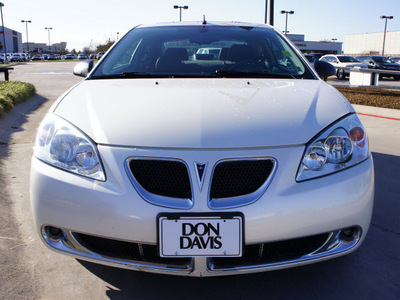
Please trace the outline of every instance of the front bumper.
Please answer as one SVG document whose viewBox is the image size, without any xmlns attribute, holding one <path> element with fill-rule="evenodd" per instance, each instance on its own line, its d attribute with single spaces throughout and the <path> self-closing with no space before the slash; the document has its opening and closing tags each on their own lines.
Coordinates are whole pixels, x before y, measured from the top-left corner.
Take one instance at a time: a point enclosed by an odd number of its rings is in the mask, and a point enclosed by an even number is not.
<svg viewBox="0 0 400 300">
<path fill-rule="evenodd" d="M 99 151 L 104 163 L 107 181 L 98 182 L 57 169 L 33 158 L 31 176 L 31 198 L 37 229 L 44 243 L 52 249 L 85 260 L 124 268 L 162 273 L 196 276 L 210 276 L 257 272 L 284 268 L 318 261 L 346 254 L 357 249 L 364 239 L 369 227 L 372 212 L 374 189 L 374 177 L 372 157 L 360 164 L 341 172 L 305 182 L 297 183 L 295 177 L 305 146 L 233 150 L 187 150 L 145 149 L 99 146 Z M 223 159 L 262 157 L 273 157 L 279 163 L 274 177 L 265 193 L 255 202 L 247 205 L 223 209 L 211 209 L 207 197 L 211 179 L 211 169 L 205 172 L 204 189 L 196 188 L 196 179 L 192 177 L 193 193 L 193 207 L 186 209 L 175 209 L 152 204 L 142 199 L 133 186 L 125 170 L 126 159 L 133 156 L 147 157 L 178 158 L 186 162 L 191 176 L 195 174 L 195 162 L 207 162 L 211 166 Z M 161 213 L 192 213 L 239 212 L 245 216 L 244 233 L 246 250 L 258 253 L 260 258 L 250 258 L 247 262 L 233 260 L 230 264 L 204 257 L 182 260 L 163 260 L 155 255 L 157 240 L 157 215 Z M 273 243 L 302 240 L 306 245 L 313 236 L 321 241 L 314 248 L 275 260 L 268 259 L 263 249 Z M 129 258 L 101 251 L 95 245 L 110 243 L 134 244 L 138 254 Z M 350 238 L 343 233 L 350 228 L 354 230 Z M 88 236 L 92 244 L 83 238 Z"/>
</svg>

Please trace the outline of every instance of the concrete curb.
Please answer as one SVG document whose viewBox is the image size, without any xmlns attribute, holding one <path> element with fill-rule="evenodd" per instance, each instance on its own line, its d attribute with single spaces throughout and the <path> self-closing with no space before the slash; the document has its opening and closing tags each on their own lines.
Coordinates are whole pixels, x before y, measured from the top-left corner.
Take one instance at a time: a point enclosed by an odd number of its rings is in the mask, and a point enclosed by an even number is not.
<svg viewBox="0 0 400 300">
<path fill-rule="evenodd" d="M 391 119 L 396 119 L 400 121 L 400 110 L 394 109 L 381 108 L 369 106 L 359 105 L 353 104 L 353 106 L 357 113 L 362 114 L 374 116 Z"/>
</svg>

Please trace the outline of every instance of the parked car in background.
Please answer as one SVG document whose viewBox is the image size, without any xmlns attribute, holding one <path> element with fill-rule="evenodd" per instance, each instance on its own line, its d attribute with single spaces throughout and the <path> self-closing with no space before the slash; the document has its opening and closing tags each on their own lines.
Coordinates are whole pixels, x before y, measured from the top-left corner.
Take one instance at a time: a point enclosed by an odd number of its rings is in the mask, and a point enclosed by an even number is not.
<svg viewBox="0 0 400 300">
<path fill-rule="evenodd" d="M 24 62 L 25 60 L 25 62 L 29 60 L 28 55 L 25 53 L 20 53 L 20 54 L 23 59 Z"/>
<path fill-rule="evenodd" d="M 98 60 L 101 59 L 105 52 L 100 52 L 96 55 L 98 56 L 96 57 Z"/>
<path fill-rule="evenodd" d="M 94 59 L 92 60 L 96 59 L 96 54 L 92 54 L 94 53 L 90 54 L 89 59 Z"/>
<path fill-rule="evenodd" d="M 79 54 L 77 57 L 77 59 L 81 60 L 88 59 L 88 56 L 84 54 Z"/>
<path fill-rule="evenodd" d="M 400 71 L 400 64 L 396 63 L 395 63 L 389 58 L 384 56 L 366 55 L 364 56 L 357 56 L 356 58 L 362 62 L 363 62 L 368 65 L 369 68 L 385 70 L 396 71 Z M 380 73 L 379 77 L 391 77 L 395 80 L 400 80 L 400 75 L 395 75 L 388 73 Z"/>
<path fill-rule="evenodd" d="M 333 55 L 325 55 L 320 58 L 320 60 L 325 61 L 330 63 L 335 67 L 339 67 L 358 68 L 368 68 L 367 64 L 361 62 L 355 58 L 351 56 L 345 55 L 335 55 L 331 54 Z M 350 74 L 350 70 L 346 70 L 338 68 L 337 68 L 337 72 L 336 74 L 338 79 L 343 80 Z"/>
<path fill-rule="evenodd" d="M 312 54 L 304 54 L 305 58 L 307 59 L 310 64 L 310 65 L 314 67 L 314 63 L 318 60 L 318 58 Z"/>
<path fill-rule="evenodd" d="M 9 61 L 14 62 L 24 62 L 25 58 L 20 54 L 19 53 L 15 53 L 11 56 L 11 60 Z"/>
<path fill-rule="evenodd" d="M 43 57 L 40 55 L 34 55 L 31 60 L 34 61 L 39 60 L 43 60 Z"/>
<path fill-rule="evenodd" d="M 48 55 L 47 60 L 58 60 L 58 59 L 57 55 L 53 54 L 49 54 L 51 55 Z"/>
<path fill-rule="evenodd" d="M 66 54 L 64 59 L 67 60 L 72 60 L 76 58 L 74 54 Z"/>
<path fill-rule="evenodd" d="M 397 63 L 400 64 L 400 57 L 396 56 L 394 57 L 389 57 L 389 58 L 393 63 Z"/>
<path fill-rule="evenodd" d="M 320 79 L 335 74 L 335 68 L 327 62 L 316 61 L 314 70 L 298 49 L 277 30 L 267 25 L 232 22 L 176 22 L 136 27 L 111 49 L 93 69 L 94 61 L 82 61 L 74 68 L 74 74 L 86 78 L 60 97 L 50 110 L 38 129 L 31 166 L 31 200 L 36 228 L 42 242 L 52 250 L 85 260 L 128 269 L 187 276 L 218 276 L 250 273 L 298 266 L 337 257 L 355 251 L 365 239 L 371 220 L 374 195 L 374 170 L 366 132 L 352 105 L 335 89 Z M 228 56 L 211 61 L 199 60 L 193 55 L 198 49 L 213 48 L 217 45 L 229 48 Z"/>
</svg>

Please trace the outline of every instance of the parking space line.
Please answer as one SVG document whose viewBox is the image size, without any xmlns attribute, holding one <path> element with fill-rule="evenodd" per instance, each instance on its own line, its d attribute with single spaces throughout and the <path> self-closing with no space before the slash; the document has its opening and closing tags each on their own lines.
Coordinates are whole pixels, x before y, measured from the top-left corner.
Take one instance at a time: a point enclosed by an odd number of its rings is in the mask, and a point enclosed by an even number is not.
<svg viewBox="0 0 400 300">
<path fill-rule="evenodd" d="M 391 120 L 400 121 L 400 119 L 399 118 L 395 118 L 382 116 L 375 115 L 362 113 L 356 113 L 359 115 L 374 117 L 379 118 L 387 119 Z"/>
</svg>

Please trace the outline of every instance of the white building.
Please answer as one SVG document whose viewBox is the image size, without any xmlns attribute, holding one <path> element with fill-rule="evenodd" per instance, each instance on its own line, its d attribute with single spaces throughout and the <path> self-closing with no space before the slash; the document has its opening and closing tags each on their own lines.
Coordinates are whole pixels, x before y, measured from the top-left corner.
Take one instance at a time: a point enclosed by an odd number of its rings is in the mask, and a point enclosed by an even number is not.
<svg viewBox="0 0 400 300">
<path fill-rule="evenodd" d="M 303 34 L 288 34 L 287 36 L 297 47 L 301 52 L 306 53 L 310 53 L 333 54 L 341 54 L 342 52 L 342 43 L 340 42 L 316 41 L 305 41 L 305 35 Z"/>
<path fill-rule="evenodd" d="M 5 35 L 5 39 L 6 49 L 7 53 L 16 53 L 23 52 L 22 47 L 22 35 L 21 33 L 11 29 L 4 27 L 5 34 L 4 34 L 2 25 L 1 27 L 0 25 L 0 42 L 3 47 L 0 51 L 2 53 L 6 52 L 5 51 L 4 42 L 4 37 Z"/>
<path fill-rule="evenodd" d="M 66 50 L 67 44 L 66 42 L 54 43 L 49 47 L 49 45 L 45 43 L 39 43 L 29 42 L 29 52 L 32 53 L 38 53 L 57 52 L 63 52 Z M 23 47 L 24 51 L 27 51 L 28 46 L 26 42 L 24 44 L 23 42 Z"/>
<path fill-rule="evenodd" d="M 346 35 L 344 45 L 344 53 L 350 55 L 359 55 L 363 54 L 378 55 L 382 55 L 384 32 L 374 33 L 356 34 Z M 386 32 L 386 37 L 384 55 L 387 56 L 400 56 L 400 31 Z"/>
</svg>

